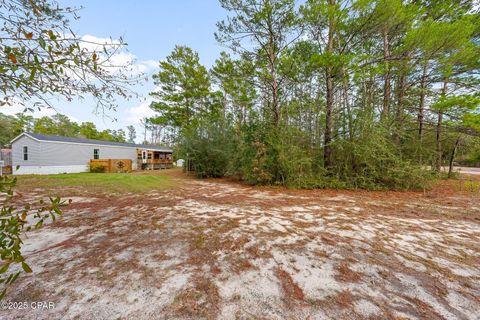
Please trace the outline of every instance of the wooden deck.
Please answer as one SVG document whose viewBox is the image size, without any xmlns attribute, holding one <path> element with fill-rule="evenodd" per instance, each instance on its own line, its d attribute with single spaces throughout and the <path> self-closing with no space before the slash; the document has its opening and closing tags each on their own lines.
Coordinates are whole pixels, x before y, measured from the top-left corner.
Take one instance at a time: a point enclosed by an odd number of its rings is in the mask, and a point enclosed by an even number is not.
<svg viewBox="0 0 480 320">
<path fill-rule="evenodd" d="M 168 169 L 173 167 L 173 161 L 169 161 L 171 162 L 153 162 L 141 163 L 141 161 L 138 165 L 138 168 L 144 170 L 153 170 Z"/>
<path fill-rule="evenodd" d="M 173 156 L 171 152 L 164 152 L 151 150 L 147 150 L 137 149 L 137 168 L 144 170 L 156 170 L 172 168 L 173 166 Z"/>
</svg>

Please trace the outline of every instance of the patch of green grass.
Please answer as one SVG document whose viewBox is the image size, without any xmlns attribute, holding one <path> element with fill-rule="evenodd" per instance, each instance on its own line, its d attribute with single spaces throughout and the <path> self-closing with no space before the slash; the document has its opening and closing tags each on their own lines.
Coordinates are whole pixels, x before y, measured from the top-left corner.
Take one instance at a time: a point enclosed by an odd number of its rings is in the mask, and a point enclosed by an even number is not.
<svg viewBox="0 0 480 320">
<path fill-rule="evenodd" d="M 88 192 L 115 193 L 127 193 L 129 192 L 138 193 L 164 189 L 174 185 L 169 176 L 155 175 L 143 175 L 128 173 L 74 173 L 72 174 L 44 175 L 31 175 L 18 177 L 18 186 L 20 190 L 28 191 L 35 188 L 44 189 L 53 189 L 57 190 L 66 187 L 82 187 L 78 189 Z"/>
</svg>

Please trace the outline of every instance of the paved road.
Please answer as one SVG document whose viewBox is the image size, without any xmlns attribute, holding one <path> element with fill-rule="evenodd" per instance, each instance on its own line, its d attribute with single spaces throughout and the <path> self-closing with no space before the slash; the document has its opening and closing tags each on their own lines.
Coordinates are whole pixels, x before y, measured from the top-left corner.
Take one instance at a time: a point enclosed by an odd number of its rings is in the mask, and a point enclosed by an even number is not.
<svg viewBox="0 0 480 320">
<path fill-rule="evenodd" d="M 480 168 L 472 167 L 454 167 L 454 171 L 460 171 L 460 173 L 467 174 L 476 175 L 480 175 Z M 442 168 L 446 171 L 448 171 L 448 167 L 446 167 Z"/>
</svg>

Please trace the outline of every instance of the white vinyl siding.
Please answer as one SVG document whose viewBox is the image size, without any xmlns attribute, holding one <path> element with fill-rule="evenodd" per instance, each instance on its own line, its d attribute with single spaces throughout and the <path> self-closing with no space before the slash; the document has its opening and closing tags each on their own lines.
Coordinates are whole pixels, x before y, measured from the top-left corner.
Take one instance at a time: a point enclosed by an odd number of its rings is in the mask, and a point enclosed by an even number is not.
<svg viewBox="0 0 480 320">
<path fill-rule="evenodd" d="M 124 147 L 102 146 L 94 146 L 82 144 L 58 143 L 54 142 L 40 141 L 41 148 L 40 149 L 42 154 L 40 157 L 42 165 L 83 165 L 88 164 L 90 160 L 94 158 L 93 149 L 97 149 L 98 151 L 99 159 L 130 159 L 134 162 L 136 162 L 136 148 Z"/>
<path fill-rule="evenodd" d="M 12 163 L 13 167 L 25 165 L 42 165 L 38 161 L 38 156 L 40 153 L 40 142 L 34 140 L 27 136 L 23 136 L 13 142 L 12 147 Z M 28 153 L 28 159 L 26 162 L 24 159 L 24 147 L 27 147 Z"/>
<path fill-rule="evenodd" d="M 23 136 L 12 142 L 12 158 L 13 166 L 32 166 L 41 167 L 50 166 L 67 167 L 76 166 L 79 168 L 84 168 L 89 164 L 90 160 L 94 158 L 94 149 L 98 149 L 99 159 L 131 159 L 133 168 L 136 169 L 137 159 L 137 147 L 111 146 L 94 145 L 64 142 L 37 141 L 28 136 Z M 28 152 L 28 160 L 24 161 L 24 148 L 26 145 Z"/>
</svg>

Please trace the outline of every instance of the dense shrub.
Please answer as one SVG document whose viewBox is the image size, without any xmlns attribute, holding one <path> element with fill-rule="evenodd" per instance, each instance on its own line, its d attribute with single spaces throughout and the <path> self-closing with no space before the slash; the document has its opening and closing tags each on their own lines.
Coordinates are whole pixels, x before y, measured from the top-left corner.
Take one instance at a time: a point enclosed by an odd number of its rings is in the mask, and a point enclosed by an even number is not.
<svg viewBox="0 0 480 320">
<path fill-rule="evenodd" d="M 394 142 L 382 128 L 365 130 L 366 134 L 350 140 L 339 140 L 334 145 L 335 155 L 333 167 L 329 170 L 323 168 L 322 148 L 308 145 L 309 140 L 305 133 L 293 127 L 266 128 L 254 123 L 247 126 L 233 128 L 226 123 L 204 124 L 185 133 L 181 148 L 183 155 L 193 161 L 197 177 L 216 177 L 231 176 L 252 184 L 272 184 L 300 188 L 338 188 L 380 190 L 420 190 L 429 187 L 436 176 L 419 165 L 414 165 L 410 159 L 403 159 Z"/>
<path fill-rule="evenodd" d="M 193 163 L 196 175 L 200 177 L 221 177 L 227 174 L 231 152 L 230 147 L 232 143 L 231 139 L 232 135 L 229 129 L 222 123 L 210 124 L 206 123 L 186 130 L 179 150 L 179 154 L 186 159 L 190 159 Z"/>
<path fill-rule="evenodd" d="M 365 135 L 352 141 L 342 140 L 335 145 L 336 152 L 334 172 L 338 179 L 346 182 L 349 187 L 374 190 L 381 189 L 404 190 L 411 190 L 428 188 L 434 176 L 431 172 L 426 170 L 419 165 L 412 164 L 410 160 L 402 158 L 394 143 L 381 128 L 369 130 Z"/>
<path fill-rule="evenodd" d="M 106 171 L 106 167 L 103 165 L 91 165 L 89 169 L 89 172 L 94 173 L 105 173 Z"/>
</svg>

